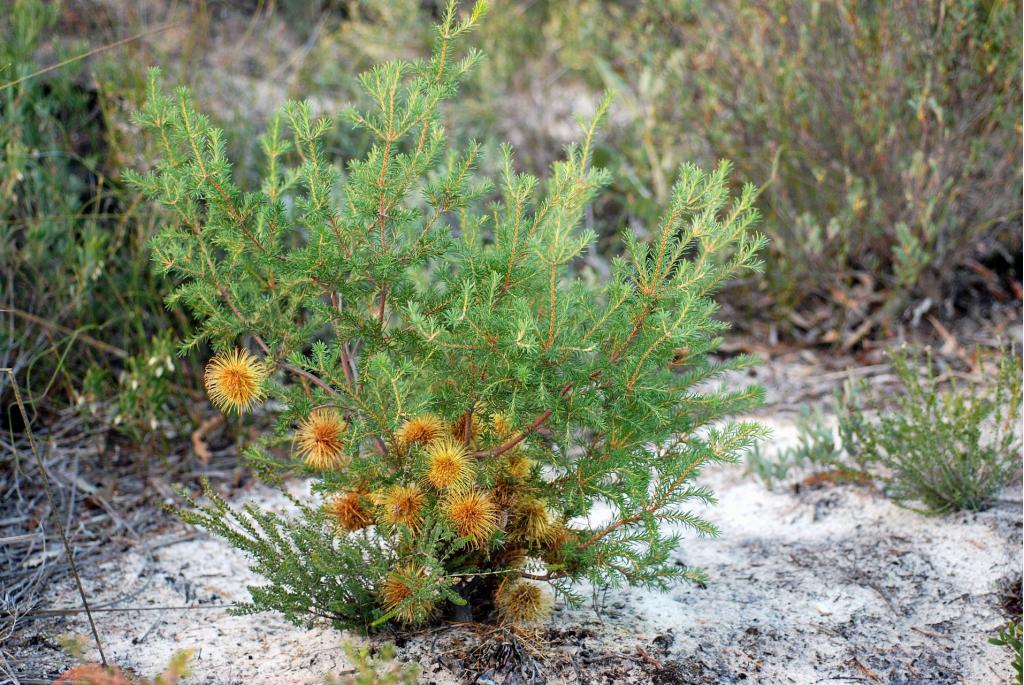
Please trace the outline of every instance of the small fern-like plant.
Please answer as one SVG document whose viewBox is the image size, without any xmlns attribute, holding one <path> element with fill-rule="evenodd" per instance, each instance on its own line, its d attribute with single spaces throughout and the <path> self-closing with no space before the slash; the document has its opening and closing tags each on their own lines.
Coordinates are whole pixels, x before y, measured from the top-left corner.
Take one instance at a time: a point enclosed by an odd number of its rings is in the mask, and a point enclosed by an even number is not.
<svg viewBox="0 0 1024 685">
<path fill-rule="evenodd" d="M 819 470 L 825 468 L 843 470 L 839 462 L 842 452 L 832 428 L 827 424 L 820 408 L 812 409 L 807 405 L 803 405 L 795 422 L 798 434 L 796 444 L 777 448 L 774 454 L 767 454 L 763 452 L 760 445 L 755 445 L 749 452 L 746 463 L 748 472 L 770 489 L 789 478 L 796 471 L 811 469 Z"/>
<path fill-rule="evenodd" d="M 211 399 L 226 411 L 245 412 L 269 397 L 279 411 L 278 430 L 246 451 L 250 460 L 274 479 L 296 474 L 313 476 L 312 495 L 289 516 L 230 506 L 209 492 L 210 503 L 192 500 L 180 514 L 249 553 L 268 584 L 253 589 L 250 610 L 278 609 L 295 622 L 325 616 L 339 626 L 368 629 L 392 620 L 410 624 L 426 621 L 457 605 L 507 621 L 539 619 L 548 603 L 532 585 L 579 602 L 572 584 L 665 586 L 702 574 L 671 559 L 685 532 L 714 536 L 716 528 L 686 507 L 713 501 L 713 493 L 693 482 L 706 465 L 734 460 L 765 432 L 759 425 L 722 420 L 760 402 L 761 390 L 718 391 L 707 382 L 752 362 L 744 356 L 716 364 L 707 357 L 720 343 L 714 292 L 735 275 L 760 267 L 753 186 L 731 197 L 724 163 L 711 173 L 683 165 L 659 228 L 648 245 L 625 233 L 625 251 L 605 278 L 581 263 L 595 236 L 584 225 L 587 206 L 610 177 L 590 164 L 595 130 L 608 105 L 606 100 L 544 182 L 515 170 L 512 150 L 504 147 L 496 186 L 476 174 L 480 149 L 448 150 L 439 110 L 481 55 L 457 56 L 458 38 L 473 28 L 484 11 L 479 3 L 462 19 L 452 1 L 437 28 L 433 54 L 423 62 L 389 62 L 360 76 L 371 107 L 347 112 L 346 119 L 375 140 L 364 159 L 334 160 L 321 143 L 333 120 L 313 117 L 309 104 L 289 102 L 260 141 L 267 164 L 260 188 L 244 191 L 234 183 L 221 132 L 196 110 L 187 91 L 165 97 L 154 74 L 139 121 L 164 147 L 163 157 L 150 172 L 130 175 L 136 185 L 168 210 L 168 223 L 153 243 L 156 266 L 181 281 L 169 301 L 189 307 L 200 323 L 186 350 L 208 343 L 218 352 L 205 376 Z"/>
</svg>

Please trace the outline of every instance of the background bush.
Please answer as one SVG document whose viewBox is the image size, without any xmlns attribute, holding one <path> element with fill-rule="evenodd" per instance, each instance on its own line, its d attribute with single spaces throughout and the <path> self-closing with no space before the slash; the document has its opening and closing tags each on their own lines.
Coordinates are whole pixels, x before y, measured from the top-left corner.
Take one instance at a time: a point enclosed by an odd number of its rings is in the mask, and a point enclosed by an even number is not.
<svg viewBox="0 0 1024 685">
<path fill-rule="evenodd" d="M 734 180 L 763 184 L 760 205 L 771 242 L 766 274 L 739 284 L 724 315 L 756 332 L 778 326 L 812 342 L 854 343 L 866 336 L 886 336 L 890 321 L 932 310 L 952 317 L 994 297 L 1019 298 L 1020 187 L 1020 4 L 1019 0 L 782 2 L 643 0 L 541 2 L 497 4 L 491 23 L 470 39 L 490 56 L 465 88 L 467 97 L 444 113 L 456 144 L 483 141 L 482 170 L 497 172 L 499 139 L 516 144 L 519 167 L 542 176 L 575 131 L 572 114 L 594 109 L 604 88 L 617 91 L 607 127 L 607 144 L 595 150 L 595 164 L 613 171 L 613 188 L 583 218 L 602 238 L 587 263 L 605 274 L 622 226 L 647 236 L 679 163 L 735 159 Z M 231 6 L 201 3 L 178 9 L 151 3 L 16 1 L 1 20 L 0 85 L 77 53 L 168 23 L 171 29 L 0 90 L 3 153 L 0 192 L 3 307 L 33 316 L 1 312 L 0 354 L 23 375 L 31 394 L 68 402 L 112 393 L 127 366 L 124 354 L 90 343 L 91 337 L 148 362 L 151 332 L 167 326 L 184 333 L 189 321 L 159 305 L 164 284 L 147 269 L 144 240 L 161 215 L 120 184 L 116 169 L 144 157 L 125 113 L 140 102 L 144 66 L 160 63 L 174 80 L 192 83 L 224 129 L 239 178 L 257 179 L 259 162 L 246 143 L 287 96 L 309 95 L 314 112 L 336 112 L 361 98 L 352 74 L 385 58 L 426 56 L 436 2 L 368 0 Z M 366 134 L 334 127 L 327 142 L 331 155 L 356 158 L 369 148 Z M 191 367 L 175 383 L 193 385 Z"/>
<path fill-rule="evenodd" d="M 574 133 L 571 114 L 596 107 L 599 92 L 609 86 L 619 94 L 609 117 L 609 144 L 595 151 L 595 162 L 614 171 L 613 190 L 585 218 L 611 251 L 623 224 L 644 236 L 667 197 L 674 170 L 684 160 L 710 166 L 720 158 L 735 160 L 735 179 L 765 185 L 759 201 L 772 242 L 764 281 L 751 283 L 734 316 L 756 313 L 809 332 L 816 341 L 851 341 L 900 316 L 923 298 L 949 315 L 970 279 L 1003 294 L 1019 272 L 1020 208 L 1020 2 L 1007 0 L 972 0 L 957 3 L 861 0 L 746 3 L 733 0 L 638 0 L 626 3 L 569 0 L 564 2 L 500 3 L 489 26 L 471 39 L 489 54 L 459 107 L 445 111 L 456 142 L 508 140 L 517 146 L 520 166 L 541 175 Z M 125 113 L 140 101 L 143 65 L 161 62 L 174 78 L 192 80 L 226 126 L 226 144 L 241 163 L 235 173 L 255 179 L 256 160 L 243 144 L 287 95 L 312 94 L 314 110 L 337 111 L 360 98 L 352 75 L 383 59 L 425 56 L 437 6 L 416 0 L 331 2 L 238 12 L 203 4 L 180 16 L 147 3 L 131 6 L 17 0 L 0 23 L 5 38 L 0 59 L 3 83 L 112 39 L 165 21 L 182 23 L 170 32 L 142 39 L 107 57 L 74 64 L 3 90 L 2 232 L 4 306 L 30 313 L 64 329 L 5 314 L 0 352 L 22 372 L 32 371 L 31 390 L 72 397 L 73 379 L 94 363 L 121 370 L 100 348 L 80 345 L 86 333 L 133 353 L 145 346 L 118 344 L 166 325 L 186 325 L 157 306 L 163 284 L 148 272 L 142 238 L 156 219 L 153 211 L 120 185 L 115 168 L 140 156 Z M 330 143 L 332 154 L 355 157 L 367 150 L 366 134 L 337 128 Z M 69 329 L 79 332 L 70 368 L 54 376 Z M 252 52 L 261 29 L 282 37 L 277 48 Z M 992 273 L 1010 272 L 1006 283 L 992 283 Z"/>
<path fill-rule="evenodd" d="M 777 321 L 791 321 L 819 341 L 853 344 L 923 301 L 950 317 L 973 281 L 987 297 L 1004 295 L 1011 279 L 994 284 L 993 271 L 1019 273 L 1020 199 L 1020 2 L 1001 0 L 975 0 L 959 3 L 861 0 L 746 3 L 741 1 L 655 0 L 620 3 L 574 0 L 504 5 L 500 22 L 473 39 L 491 56 L 469 90 L 476 97 L 451 114 L 459 131 L 485 139 L 495 131 L 515 144 L 533 172 L 544 169 L 572 111 L 595 101 L 593 93 L 608 87 L 619 95 L 611 113 L 612 136 L 600 162 L 615 172 L 614 194 L 596 207 L 590 220 L 609 240 L 624 223 L 645 234 L 668 196 L 676 167 L 686 160 L 710 165 L 720 158 L 736 160 L 736 179 L 765 185 L 760 200 L 772 244 L 764 296 L 751 287 L 743 312 L 770 311 Z M 404 33 L 403 53 L 421 42 L 427 9 L 417 3 L 361 2 L 324 45 L 325 52 L 365 55 L 370 43 L 381 57 L 377 31 Z M 334 82 L 344 66 L 327 64 L 313 81 Z"/>
<path fill-rule="evenodd" d="M 660 199 L 666 192 L 666 175 L 682 155 L 737 159 L 736 175 L 767 185 L 761 198 L 774 251 L 767 283 L 781 308 L 803 308 L 816 301 L 831 300 L 841 305 L 859 298 L 864 309 L 883 308 L 879 320 L 897 315 L 904 296 L 912 293 L 939 301 L 952 293 L 954 268 L 978 249 L 976 241 L 1003 238 L 1020 222 L 1020 10 L 1019 3 L 984 0 L 953 3 L 858 0 L 807 2 L 652 2 L 601 12 L 602 3 L 580 3 L 583 43 L 609 46 L 598 67 L 605 80 L 624 92 L 633 117 L 626 134 L 641 144 L 633 145 L 634 193 Z M 839 316 L 856 317 L 855 309 Z"/>
<path fill-rule="evenodd" d="M 0 83 L 9 84 L 0 93 L 0 365 L 13 368 L 26 394 L 38 410 L 71 405 L 124 429 L 139 441 L 154 431 L 159 422 L 172 417 L 170 383 L 179 379 L 180 363 L 168 360 L 167 336 L 158 331 L 188 331 L 189 321 L 179 312 L 170 312 L 162 305 L 163 280 L 149 269 L 146 242 L 159 217 L 137 192 L 126 189 L 119 180 L 120 166 L 134 145 L 123 128 L 125 95 L 131 95 L 130 75 L 122 74 L 121 82 L 105 81 L 71 66 L 17 82 L 40 68 L 35 55 L 41 50 L 51 51 L 46 61 L 59 60 L 88 48 L 71 45 L 64 50 L 51 39 L 63 7 L 59 3 L 19 0 L 0 24 Z M 111 411 L 102 401 L 122 393 L 126 411 Z M 0 399 L 7 404 L 7 376 L 0 377 Z"/>
</svg>

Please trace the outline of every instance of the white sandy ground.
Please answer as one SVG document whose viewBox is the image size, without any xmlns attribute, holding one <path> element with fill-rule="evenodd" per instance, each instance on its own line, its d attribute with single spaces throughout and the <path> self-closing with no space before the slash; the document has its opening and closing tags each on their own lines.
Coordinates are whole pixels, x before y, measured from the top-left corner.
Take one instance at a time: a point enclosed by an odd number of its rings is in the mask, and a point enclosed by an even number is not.
<svg viewBox="0 0 1024 685">
<path fill-rule="evenodd" d="M 1005 492 L 997 505 L 986 512 L 929 518 L 899 508 L 872 489 L 854 484 L 795 490 L 790 483 L 771 492 L 736 465 L 710 471 L 701 479 L 716 490 L 721 502 L 707 513 L 722 529 L 721 539 L 687 539 L 677 556 L 682 563 L 702 567 L 710 577 L 707 587 L 681 586 L 667 594 L 628 589 L 606 595 L 600 615 L 593 608 L 557 609 L 551 623 L 550 659 L 543 666 L 553 682 L 808 683 L 1006 683 L 1010 676 L 1008 653 L 986 641 L 1005 620 L 997 605 L 997 584 L 1021 573 L 1021 494 L 1019 485 Z M 324 675 L 347 669 L 341 643 L 352 637 L 326 627 L 306 629 L 290 625 L 277 615 L 232 616 L 221 608 L 97 613 L 97 625 L 109 659 L 140 674 L 156 674 L 179 649 L 194 649 L 192 683 L 298 684 L 322 682 Z M 149 560 L 140 549 L 88 576 L 87 589 L 97 606 L 121 596 L 120 606 L 147 607 L 217 604 L 246 598 L 245 585 L 260 581 L 248 571 L 244 557 L 221 541 L 202 537 L 155 548 Z M 444 658 L 444 634 L 403 639 L 400 654 L 425 665 L 424 683 L 463 682 Z M 86 637 L 87 625 L 81 616 L 68 620 L 37 621 L 32 628 L 44 643 L 65 630 Z M 78 606 L 73 586 L 67 582 L 53 590 L 53 606 Z M 771 420 L 776 445 L 792 443 L 796 432 L 791 422 Z M 249 496 L 268 506 L 285 509 L 283 497 L 260 487 Z M 666 668 L 673 667 L 676 680 L 638 657 L 637 645 Z"/>
</svg>

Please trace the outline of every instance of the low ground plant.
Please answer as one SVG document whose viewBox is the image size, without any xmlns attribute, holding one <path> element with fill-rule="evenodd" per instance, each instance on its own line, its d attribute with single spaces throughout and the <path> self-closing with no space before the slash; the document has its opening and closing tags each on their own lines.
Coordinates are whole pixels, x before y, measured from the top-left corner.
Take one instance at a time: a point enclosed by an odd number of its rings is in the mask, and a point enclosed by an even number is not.
<svg viewBox="0 0 1024 685">
<path fill-rule="evenodd" d="M 942 513 L 954 510 L 977 510 L 985 508 L 1006 484 L 1021 475 L 1021 438 L 1020 427 L 1022 394 L 1020 358 L 1011 351 L 982 359 L 982 381 L 960 381 L 940 375 L 929 351 L 920 356 L 902 348 L 891 355 L 890 364 L 902 387 L 899 393 L 873 391 L 864 384 L 848 386 L 839 403 L 839 427 L 842 445 L 858 468 L 880 482 L 888 495 L 906 506 L 929 513 Z"/>
<path fill-rule="evenodd" d="M 748 454 L 746 463 L 749 472 L 763 483 L 770 489 L 789 478 L 795 473 L 805 473 L 809 470 L 843 468 L 838 462 L 843 453 L 834 430 L 828 424 L 822 411 L 805 405 L 796 420 L 797 444 L 779 448 L 774 453 L 768 454 L 761 444 L 755 445 Z"/>
<path fill-rule="evenodd" d="M 346 642 L 344 646 L 345 655 L 352 667 L 352 672 L 340 677 L 328 677 L 326 681 L 327 685 L 413 685 L 417 682 L 422 669 L 415 663 L 402 664 L 396 660 L 394 644 L 384 644 L 374 655 L 368 646 L 359 646 L 351 642 Z"/>
<path fill-rule="evenodd" d="M 293 515 L 231 506 L 210 489 L 179 511 L 184 520 L 208 529 L 248 553 L 267 583 L 253 588 L 247 611 L 275 609 L 297 622 L 326 618 L 338 626 L 368 629 L 390 622 L 419 624 L 460 606 L 462 614 L 523 625 L 544 617 L 553 591 L 577 603 L 576 583 L 661 587 L 703 575 L 671 558 L 685 532 L 714 536 L 716 528 L 687 507 L 715 501 L 711 491 L 693 482 L 705 465 L 735 460 L 765 432 L 758 424 L 724 419 L 761 401 L 759 388 L 719 392 L 707 382 L 753 361 L 745 356 L 718 363 L 707 356 L 720 342 L 714 295 L 728 279 L 760 267 L 753 186 L 731 195 L 725 163 L 709 172 L 683 164 L 657 229 L 647 243 L 625 233 L 626 250 L 605 279 L 579 264 L 595 235 L 580 225 L 588 206 L 610 177 L 591 163 L 596 131 L 606 101 L 543 182 L 517 170 L 511 148 L 502 149 L 495 184 L 476 173 L 480 148 L 449 149 L 438 110 L 482 57 L 458 47 L 485 10 L 481 3 L 460 20 L 453 1 L 443 13 L 429 60 L 386 62 L 359 77 L 371 107 L 348 110 L 345 119 L 373 139 L 362 159 L 332 159 L 321 142 L 334 121 L 312 118 L 307 104 L 290 102 L 260 140 L 266 162 L 261 187 L 244 191 L 233 182 L 222 133 L 197 111 L 187 90 L 166 96 L 154 74 L 148 100 L 137 118 L 164 150 L 154 167 L 131 181 L 174 216 L 153 242 L 155 265 L 180 283 L 168 302 L 189 308 L 199 323 L 183 350 L 210 343 L 217 352 L 205 371 L 208 394 L 226 412 L 245 412 L 272 399 L 279 418 L 276 431 L 246 451 L 250 461 L 272 480 L 295 474 L 313 476 L 310 497 L 292 497 Z"/>
</svg>

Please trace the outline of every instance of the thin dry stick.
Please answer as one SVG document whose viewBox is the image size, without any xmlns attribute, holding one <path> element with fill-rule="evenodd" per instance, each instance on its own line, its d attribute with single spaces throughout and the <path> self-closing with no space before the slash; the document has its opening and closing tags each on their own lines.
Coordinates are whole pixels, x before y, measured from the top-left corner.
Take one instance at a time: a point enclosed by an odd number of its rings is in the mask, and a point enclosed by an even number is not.
<svg viewBox="0 0 1024 685">
<path fill-rule="evenodd" d="M 84 53 L 74 56 L 10 82 L 0 85 L 0 91 L 4 90 L 41 75 L 60 68 L 74 62 L 79 61 L 111 49 L 169 29 L 184 22 L 179 21 L 149 30 L 93 49 Z"/>
<path fill-rule="evenodd" d="M 92 337 L 78 330 L 74 330 L 43 318 L 31 313 L 14 308 L 0 308 L 0 313 L 9 313 L 29 322 L 48 328 L 69 336 L 75 336 L 79 340 L 99 350 L 122 359 L 129 357 L 126 351 Z"/>
<path fill-rule="evenodd" d="M 107 662 L 80 578 L 74 558 L 62 524 L 60 514 L 51 490 L 47 471 L 36 446 L 26 410 L 20 394 L 19 386 L 12 368 L 0 368 L 0 373 L 5 373 L 10 377 L 15 400 L 20 412 L 28 438 L 30 448 L 41 472 L 44 489 L 50 508 L 50 512 L 61 538 L 65 552 L 93 634 L 99 653 L 102 665 L 106 668 Z"/>
<path fill-rule="evenodd" d="M 91 609 L 92 613 L 125 613 L 159 611 L 181 611 L 231 609 L 238 607 L 237 603 L 225 603 L 227 604 L 209 605 L 154 606 L 130 607 L 104 607 Z M 44 618 L 71 615 L 83 613 L 83 609 L 71 608 L 63 608 L 59 609 L 46 609 L 31 611 L 23 614 L 23 618 Z"/>
</svg>

